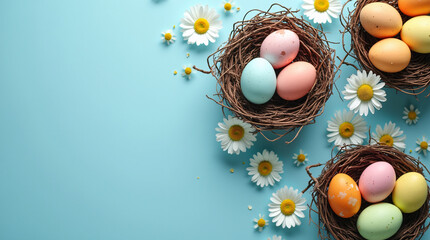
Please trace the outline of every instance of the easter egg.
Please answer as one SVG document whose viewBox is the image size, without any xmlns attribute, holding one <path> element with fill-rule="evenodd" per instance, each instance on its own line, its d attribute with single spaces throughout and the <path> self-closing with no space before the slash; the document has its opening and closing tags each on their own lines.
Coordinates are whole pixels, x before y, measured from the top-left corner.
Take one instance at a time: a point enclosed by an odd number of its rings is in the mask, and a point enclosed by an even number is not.
<svg viewBox="0 0 430 240">
<path fill-rule="evenodd" d="M 430 16 L 420 16 L 409 19 L 405 24 L 402 29 L 401 34 L 401 39 L 409 46 L 411 50 L 420 53 L 430 53 Z"/>
<path fill-rule="evenodd" d="M 403 221 L 403 216 L 401 211 L 397 207 L 392 204 L 388 203 L 377 203 L 369 206 L 362 211 L 359 216 L 357 220 L 357 228 L 361 236 L 366 239 L 373 240 L 380 240 L 389 238 L 395 234 L 400 228 Z"/>
<path fill-rule="evenodd" d="M 285 29 L 281 29 L 274 32 L 268 35 L 263 41 L 261 45 L 260 52 L 260 57 L 264 58 L 270 62 L 275 69 L 281 68 L 292 62 L 299 52 L 300 42 L 299 38 L 296 33 L 290 30 Z"/>
<path fill-rule="evenodd" d="M 371 35 L 378 38 L 383 38 L 392 37 L 398 34 L 402 27 L 402 19 L 399 13 L 395 8 L 390 5 L 386 3 L 379 2 L 376 2 L 365 5 L 360 12 L 360 22 L 363 28 Z"/>
<path fill-rule="evenodd" d="M 407 44 L 400 40 L 395 38 L 386 38 L 375 43 L 370 49 L 368 54 L 371 62 L 376 68 L 380 70 L 385 72 L 392 73 L 398 72 L 406 68 L 410 62 L 411 56 L 411 52 Z"/>
<path fill-rule="evenodd" d="M 303 61 L 299 61 L 290 64 L 283 69 L 279 74 L 277 78 L 277 84 L 276 91 L 280 97 L 286 100 L 296 100 L 306 95 L 312 88 L 316 81 L 316 71 L 315 67 L 311 64 Z"/>
<path fill-rule="evenodd" d="M 395 187 L 392 194 L 393 203 L 404 213 L 411 213 L 416 211 L 423 206 L 426 201 L 428 193 L 428 187 L 425 178 L 421 174 L 414 172 L 410 172 L 403 175 L 397 179 Z"/>
<path fill-rule="evenodd" d="M 339 216 L 343 218 L 347 218 L 351 217 L 356 214 L 359 210 L 361 205 L 361 195 L 358 187 L 355 181 L 347 174 L 339 173 L 334 176 L 331 181 L 328 188 L 328 198 L 329 204 L 334 213 Z"/>
<path fill-rule="evenodd" d="M 274 94 L 276 90 L 276 75 L 275 71 L 270 63 L 266 60 L 262 58 L 255 58 L 248 63 L 243 70 L 241 76 L 240 83 L 242 92 L 246 99 L 251 102 L 255 104 L 263 104 L 267 102 L 271 99 Z"/>
<path fill-rule="evenodd" d="M 401 12 L 402 11 L 405 15 L 412 16 L 410 17 L 421 15 L 425 15 L 430 13 L 430 0 L 398 0 L 398 6 Z"/>
<path fill-rule="evenodd" d="M 381 162 L 376 162 L 368 166 L 362 173 L 359 179 L 359 189 L 362 196 L 365 200 L 369 202 L 374 203 L 382 201 L 390 195 L 393 190 L 395 186 L 396 180 L 396 176 L 394 168 L 390 164 L 386 162 L 380 161 Z"/>
</svg>

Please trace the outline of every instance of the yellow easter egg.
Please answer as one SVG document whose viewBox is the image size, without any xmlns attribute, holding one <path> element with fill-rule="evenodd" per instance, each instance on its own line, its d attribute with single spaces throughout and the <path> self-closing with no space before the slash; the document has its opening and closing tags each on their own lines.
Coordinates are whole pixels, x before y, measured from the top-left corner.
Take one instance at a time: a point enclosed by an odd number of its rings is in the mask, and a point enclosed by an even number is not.
<svg viewBox="0 0 430 240">
<path fill-rule="evenodd" d="M 403 175 L 397 179 L 395 187 L 392 194 L 393 203 L 404 213 L 411 213 L 416 211 L 423 206 L 426 201 L 428 194 L 428 188 L 426 180 L 423 175 L 415 172 L 410 172 Z"/>
<path fill-rule="evenodd" d="M 419 16 L 409 19 L 403 26 L 401 33 L 401 39 L 409 46 L 411 50 L 420 53 L 430 53 L 430 16 Z"/>
</svg>

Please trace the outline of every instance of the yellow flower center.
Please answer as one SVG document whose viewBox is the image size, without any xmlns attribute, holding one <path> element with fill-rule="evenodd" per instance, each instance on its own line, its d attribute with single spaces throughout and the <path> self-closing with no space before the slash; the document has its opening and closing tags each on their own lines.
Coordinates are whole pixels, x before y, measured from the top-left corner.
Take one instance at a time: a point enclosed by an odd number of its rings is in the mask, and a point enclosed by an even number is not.
<svg viewBox="0 0 430 240">
<path fill-rule="evenodd" d="M 264 227 L 266 223 L 266 221 L 262 218 L 260 218 L 257 223 L 259 227 Z"/>
<path fill-rule="evenodd" d="M 408 118 L 411 120 L 415 120 L 417 116 L 416 112 L 414 111 L 410 111 L 408 114 Z"/>
<path fill-rule="evenodd" d="M 293 214 L 295 211 L 295 203 L 290 199 L 287 199 L 283 200 L 280 206 L 281 211 L 284 215 L 288 216 Z"/>
<path fill-rule="evenodd" d="M 259 164 L 258 169 L 258 173 L 259 171 L 260 175 L 265 176 L 269 175 L 272 171 L 272 164 L 268 161 L 261 161 Z"/>
<path fill-rule="evenodd" d="M 380 138 L 379 143 L 383 145 L 392 146 L 393 146 L 393 141 L 394 143 L 393 137 L 387 134 L 388 135 L 384 135 Z"/>
<path fill-rule="evenodd" d="M 184 71 L 186 75 L 190 75 L 192 73 L 192 69 L 190 67 L 186 67 Z"/>
<path fill-rule="evenodd" d="M 339 134 L 344 138 L 348 138 L 352 136 L 354 132 L 354 127 L 351 123 L 347 122 L 343 122 L 339 127 Z"/>
<path fill-rule="evenodd" d="M 373 95 L 373 89 L 370 85 L 366 84 L 364 84 L 360 86 L 357 91 L 358 98 L 363 101 L 368 101 L 372 99 Z"/>
<path fill-rule="evenodd" d="M 195 31 L 199 34 L 203 34 L 207 32 L 209 29 L 209 22 L 204 18 L 198 18 L 194 24 L 194 27 Z"/>
<path fill-rule="evenodd" d="M 319 12 L 325 12 L 329 7 L 329 1 L 327 0 L 315 0 L 314 4 L 315 10 L 317 10 Z"/>
<path fill-rule="evenodd" d="M 428 143 L 426 141 L 422 141 L 420 144 L 420 148 L 424 150 L 427 150 L 428 146 Z"/>
<path fill-rule="evenodd" d="M 307 157 L 303 154 L 299 154 L 297 158 L 298 161 L 300 162 L 304 162 L 306 158 Z"/>
<path fill-rule="evenodd" d="M 170 33 L 165 33 L 164 37 L 166 41 L 167 40 L 168 41 L 172 39 L 172 34 Z"/>
<path fill-rule="evenodd" d="M 224 8 L 226 11 L 230 11 L 232 8 L 232 4 L 230 3 L 225 3 Z"/>
<path fill-rule="evenodd" d="M 240 141 L 244 136 L 244 132 L 245 132 L 243 127 L 239 125 L 234 125 L 229 128 L 228 134 L 231 140 L 236 141 Z"/>
</svg>

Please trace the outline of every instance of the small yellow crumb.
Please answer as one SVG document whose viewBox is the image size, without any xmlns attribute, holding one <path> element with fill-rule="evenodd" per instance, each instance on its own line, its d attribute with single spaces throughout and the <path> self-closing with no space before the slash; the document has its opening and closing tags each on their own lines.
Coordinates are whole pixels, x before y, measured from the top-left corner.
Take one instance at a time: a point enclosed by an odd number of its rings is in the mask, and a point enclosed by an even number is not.
<svg viewBox="0 0 430 240">
<path fill-rule="evenodd" d="M 201 177 L 197 177 L 197 180 L 201 179 L 199 178 Z"/>
<path fill-rule="evenodd" d="M 411 153 L 412 153 L 412 150 L 408 151 Z"/>
<path fill-rule="evenodd" d="M 236 9 L 238 13 L 240 11 L 240 7 L 238 7 Z"/>
<path fill-rule="evenodd" d="M 188 53 L 186 55 L 188 59 L 190 57 L 190 53 Z"/>
<path fill-rule="evenodd" d="M 232 167 L 230 170 L 231 173 L 234 173 L 234 169 Z"/>
<path fill-rule="evenodd" d="M 172 73 L 175 75 L 177 75 L 178 72 L 176 70 Z"/>
<path fill-rule="evenodd" d="M 243 165 L 245 165 L 245 162 L 242 162 Z"/>
<path fill-rule="evenodd" d="M 252 210 L 252 206 L 250 205 L 248 205 L 248 210 Z"/>
<path fill-rule="evenodd" d="M 173 25 L 173 29 L 177 28 L 176 27 L 176 25 Z"/>
</svg>

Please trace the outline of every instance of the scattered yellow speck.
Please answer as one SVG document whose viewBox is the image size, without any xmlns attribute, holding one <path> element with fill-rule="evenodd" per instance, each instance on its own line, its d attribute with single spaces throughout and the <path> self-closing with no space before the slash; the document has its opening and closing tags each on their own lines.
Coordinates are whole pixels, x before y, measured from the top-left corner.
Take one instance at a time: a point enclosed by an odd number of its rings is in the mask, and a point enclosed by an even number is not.
<svg viewBox="0 0 430 240">
<path fill-rule="evenodd" d="M 252 210 L 252 206 L 250 205 L 248 205 L 248 210 Z"/>
<path fill-rule="evenodd" d="M 188 53 L 186 55 L 188 59 L 190 57 L 190 53 Z"/>
<path fill-rule="evenodd" d="M 231 173 L 234 173 L 234 169 L 232 167 L 230 170 Z"/>
<path fill-rule="evenodd" d="M 173 29 L 177 28 L 176 27 L 176 25 L 173 25 Z"/>
<path fill-rule="evenodd" d="M 408 151 L 411 153 L 412 153 L 412 150 Z"/>
<path fill-rule="evenodd" d="M 191 67 L 186 67 L 184 70 L 185 75 L 189 76 L 192 72 L 192 71 Z"/>
<path fill-rule="evenodd" d="M 238 13 L 240 11 L 240 7 L 238 7 L 236 9 Z"/>
<path fill-rule="evenodd" d="M 245 165 L 245 162 L 242 162 L 243 165 Z"/>
<path fill-rule="evenodd" d="M 175 75 L 177 75 L 178 72 L 176 70 L 172 73 Z"/>
<path fill-rule="evenodd" d="M 201 177 L 197 177 L 198 181 L 200 178 Z"/>
</svg>

